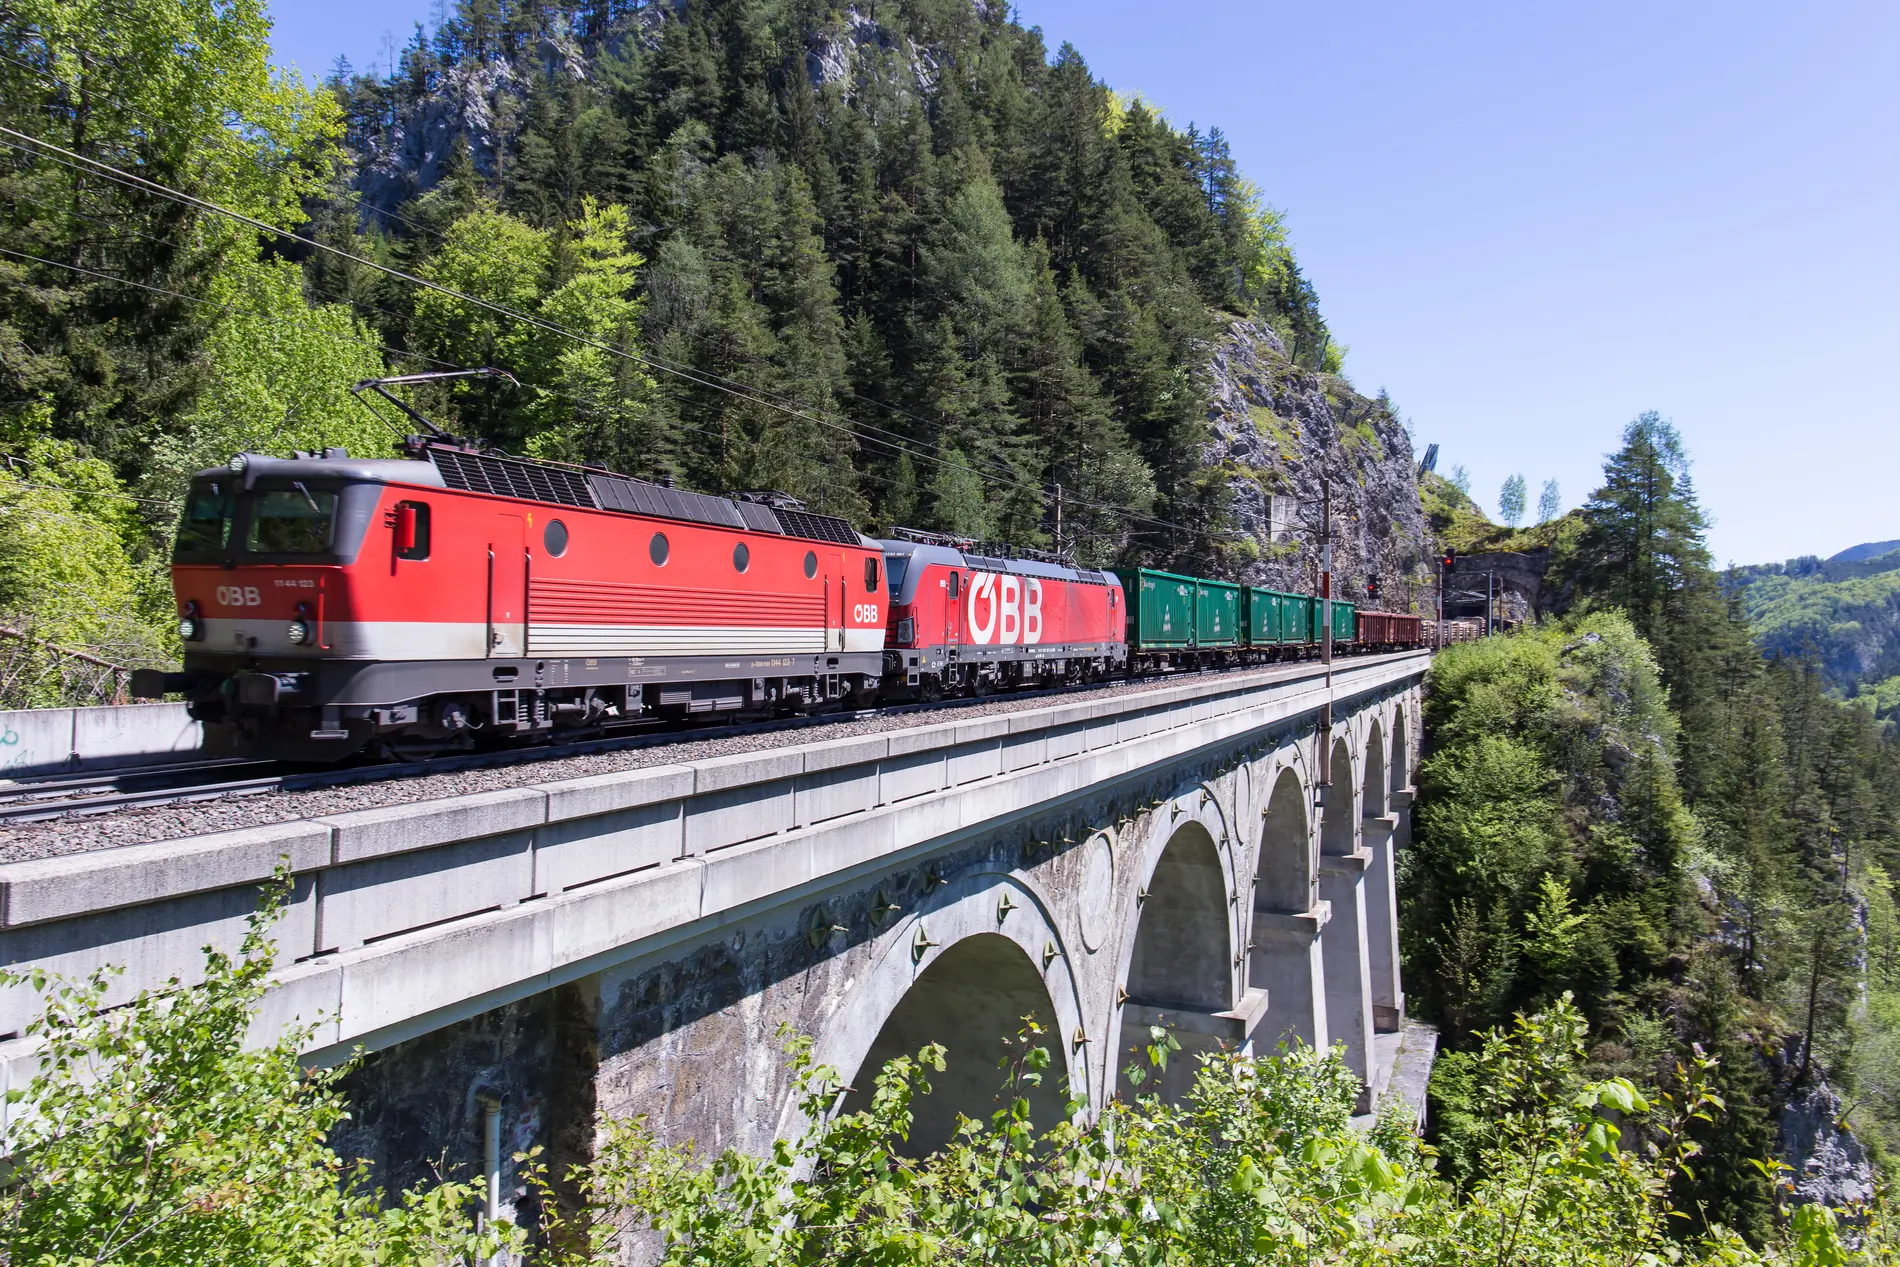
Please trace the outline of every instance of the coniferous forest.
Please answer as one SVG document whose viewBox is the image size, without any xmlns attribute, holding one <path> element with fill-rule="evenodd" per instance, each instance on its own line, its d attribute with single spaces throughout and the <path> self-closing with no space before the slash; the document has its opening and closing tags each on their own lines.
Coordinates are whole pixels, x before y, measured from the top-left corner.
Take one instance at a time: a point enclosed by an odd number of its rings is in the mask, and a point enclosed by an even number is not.
<svg viewBox="0 0 1900 1267">
<path fill-rule="evenodd" d="M 715 491 L 776 488 L 875 531 L 899 523 L 1222 576 L 1254 557 L 1233 522 L 1231 472 L 1209 459 L 1209 347 L 1236 317 L 1272 332 L 1274 370 L 1353 398 L 1350 444 L 1371 453 L 1392 405 L 1359 397 L 1268 197 L 1238 170 L 1218 127 L 1175 120 L 1095 79 L 1081 54 L 977 0 L 528 2 L 463 0 L 371 74 L 340 63 L 319 83 L 276 71 L 259 0 L 31 0 L 0 10 L 0 696 L 8 706 L 101 699 L 117 670 L 175 660 L 166 553 L 187 476 L 242 450 L 383 452 L 410 423 L 363 409 L 348 387 L 380 375 L 493 365 L 512 376 L 417 385 L 407 399 L 446 429 L 510 450 Z M 822 1115 L 796 1155 L 698 1157 L 611 1121 L 588 1173 L 541 1177 L 539 1225 L 477 1228 L 460 1178 L 398 1194 L 331 1150 L 348 1071 L 303 1071 L 293 1036 L 262 1052 L 243 1042 L 272 961 L 263 930 L 197 988 L 94 1017 L 87 985 L 52 985 L 42 1033 L 62 1059 L 35 1085 L 0 1220 L 10 1261 L 451 1263 L 510 1249 L 541 1263 L 621 1262 L 635 1240 L 683 1262 L 1589 1263 L 1894 1261 L 1886 1201 L 1870 1180 L 1900 1149 L 1900 749 L 1873 709 L 1843 707 L 1800 647 L 1765 658 L 1739 598 L 1712 569 L 1683 441 L 1647 414 L 1629 425 L 1585 508 L 1537 527 L 1568 609 L 1513 635 L 1447 649 L 1433 666 L 1414 840 L 1400 878 L 1409 1003 L 1444 1035 L 1426 1138 L 1395 1118 L 1357 1130 L 1344 1066 L 1320 1052 L 1209 1061 L 1189 1102 L 1108 1105 L 1088 1126 L 1028 1121 L 1026 1094 L 933 1159 L 904 1160 L 899 1142 L 940 1050 L 886 1069 L 864 1113 Z M 1006 1080 L 1034 1086 L 1049 1039 L 1029 1022 Z M 813 1105 L 837 1096 L 836 1072 L 800 1064 Z M 1511 537 L 1459 501 L 1473 541 Z M 1144 1059 L 1165 1064 L 1172 1040 L 1156 1030 Z"/>
<path fill-rule="evenodd" d="M 340 65 L 318 86 L 272 71 L 262 4 L 45 0 L 8 12 L 0 71 L 0 211 L 8 250 L 0 258 L 0 417 L 21 507 L 73 531 L 0 541 L 0 604 L 49 640 L 134 666 L 166 658 L 163 557 L 173 503 L 190 472 L 244 449 L 386 452 L 396 430 L 349 397 L 349 383 L 387 373 L 494 365 L 514 376 L 415 389 L 413 402 L 446 428 L 515 452 L 601 465 L 702 490 L 779 489 L 871 529 L 905 523 L 1031 546 L 1061 545 L 1093 563 L 1138 559 L 1216 573 L 1232 566 L 1225 473 L 1207 460 L 1207 346 L 1223 313 L 1259 319 L 1279 336 L 1292 370 L 1337 371 L 1339 355 L 1274 213 L 1237 169 L 1218 128 L 1184 127 L 1095 80 L 1080 54 L 969 0 L 909 0 L 844 10 L 781 0 L 722 0 L 702 6 L 464 2 L 375 76 Z"/>
<path fill-rule="evenodd" d="M 1474 1034 L 1568 995 L 1590 1020 L 1592 1066 L 1652 1086 L 1697 1054 L 1716 1061 L 1710 1082 L 1727 1111 L 1694 1129 L 1705 1152 L 1672 1183 L 1677 1206 L 1690 1224 L 1731 1228 L 1760 1243 L 1792 1191 L 1810 1200 L 1870 1195 L 1873 1170 L 1900 1146 L 1892 877 L 1900 861 L 1900 743 L 1866 710 L 1829 699 L 1820 666 L 1809 660 L 1765 657 L 1753 640 L 1740 598 L 1713 569 L 1682 438 L 1667 421 L 1647 413 L 1628 425 L 1597 490 L 1556 539 L 1551 578 L 1573 595 L 1569 614 L 1509 636 L 1451 648 L 1435 662 L 1427 705 L 1428 752 L 1419 773 L 1418 844 L 1404 859 L 1401 887 L 1409 993 L 1442 1024 L 1450 1050 L 1434 1071 L 1441 1147 L 1453 1174 L 1462 1172 L 1489 1117 Z M 1762 1163 L 1786 1157 L 1804 1168 L 1787 1176 Z"/>
</svg>

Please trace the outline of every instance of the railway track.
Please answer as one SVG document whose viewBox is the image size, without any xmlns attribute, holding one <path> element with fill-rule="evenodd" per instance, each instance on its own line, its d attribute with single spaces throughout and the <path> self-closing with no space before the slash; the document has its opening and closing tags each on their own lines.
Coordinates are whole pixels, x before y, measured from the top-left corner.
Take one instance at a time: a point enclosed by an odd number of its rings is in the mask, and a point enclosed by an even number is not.
<svg viewBox="0 0 1900 1267">
<path fill-rule="evenodd" d="M 240 759 L 124 769 L 89 775 L 52 776 L 0 786 L 0 828 L 69 817 L 84 817 L 131 809 L 500 767 L 590 754 L 749 735 L 799 731 L 872 718 L 924 712 L 948 712 L 1006 701 L 1014 702 L 1074 695 L 1075 687 L 1058 686 L 970 698 L 900 704 L 781 719 L 719 725 L 661 722 L 639 723 L 616 735 L 529 747 L 505 748 L 402 761 L 385 761 L 316 769 Z M 1207 673 L 1258 672 L 1265 666 L 1253 665 L 1166 675 L 1155 683 Z"/>
<path fill-rule="evenodd" d="M 1070 688 L 1054 687 L 985 697 L 841 711 L 812 716 L 720 725 L 649 722 L 612 736 L 529 747 L 506 748 L 403 761 L 384 761 L 319 769 L 241 760 L 132 768 L 89 775 L 56 776 L 0 786 L 0 827 L 122 810 L 497 767 L 604 752 L 717 739 L 735 735 L 796 731 L 845 722 L 923 711 L 945 711 L 1008 699 L 1012 701 L 1064 695 Z"/>
</svg>

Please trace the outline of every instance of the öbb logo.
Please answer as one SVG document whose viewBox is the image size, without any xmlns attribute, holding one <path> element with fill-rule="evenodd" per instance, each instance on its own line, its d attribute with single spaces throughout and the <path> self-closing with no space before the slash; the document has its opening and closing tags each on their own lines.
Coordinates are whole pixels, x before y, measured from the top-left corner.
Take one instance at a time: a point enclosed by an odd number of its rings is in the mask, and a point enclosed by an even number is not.
<svg viewBox="0 0 1900 1267">
<path fill-rule="evenodd" d="M 1043 638 L 1042 589 L 1039 579 L 1005 574 L 975 573 L 967 592 L 967 625 L 971 641 L 977 645 L 1000 644 L 1039 644 Z"/>
<path fill-rule="evenodd" d="M 261 595 L 257 586 L 233 586 L 218 586 L 216 593 L 217 602 L 222 606 L 231 607 L 261 606 Z"/>
</svg>

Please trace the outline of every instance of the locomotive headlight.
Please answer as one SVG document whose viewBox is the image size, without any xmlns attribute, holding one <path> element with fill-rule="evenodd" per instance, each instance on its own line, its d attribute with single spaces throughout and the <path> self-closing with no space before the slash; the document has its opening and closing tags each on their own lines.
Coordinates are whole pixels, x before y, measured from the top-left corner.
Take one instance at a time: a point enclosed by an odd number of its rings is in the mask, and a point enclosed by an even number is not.
<svg viewBox="0 0 1900 1267">
<path fill-rule="evenodd" d="M 896 632 L 896 641 L 901 644 L 908 644 L 914 640 L 914 619 L 906 618 L 898 622 Z"/>
<path fill-rule="evenodd" d="M 290 642 L 295 645 L 301 645 L 307 642 L 309 635 L 309 628 L 306 622 L 302 620 L 293 620 L 288 624 L 286 632 Z"/>
<path fill-rule="evenodd" d="M 201 640 L 204 635 L 203 622 L 194 615 L 187 615 L 179 619 L 177 627 L 180 638 L 185 641 L 192 642 Z"/>
</svg>

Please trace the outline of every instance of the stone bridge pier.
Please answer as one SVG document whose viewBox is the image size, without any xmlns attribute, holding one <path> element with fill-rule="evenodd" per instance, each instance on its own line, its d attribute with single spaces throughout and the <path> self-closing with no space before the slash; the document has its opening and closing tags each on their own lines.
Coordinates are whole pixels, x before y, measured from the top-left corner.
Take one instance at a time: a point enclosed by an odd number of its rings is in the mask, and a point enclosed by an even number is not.
<svg viewBox="0 0 1900 1267">
<path fill-rule="evenodd" d="M 1135 1093 L 1151 1026 L 1169 1027 L 1181 1045 L 1162 1078 L 1141 1088 L 1178 1098 L 1193 1081 L 1197 1052 L 1226 1048 L 1267 1054 L 1283 1043 L 1340 1044 L 1371 1105 L 1386 1080 L 1405 1003 L 1398 971 L 1393 854 L 1405 839 L 1418 704 L 1416 675 L 1337 701 L 1331 734 L 1320 734 L 1308 709 L 1238 728 L 1224 740 L 1024 799 L 1008 813 L 970 812 L 986 791 L 974 781 L 900 836 L 902 848 L 848 874 L 762 887 L 761 898 L 667 946 L 376 1052 L 357 1079 L 359 1142 L 391 1167 L 466 1137 L 470 1097 L 499 1096 L 518 1144 L 547 1139 L 559 1162 L 587 1156 L 593 1114 L 645 1115 L 662 1139 L 759 1152 L 803 1125 L 789 1085 L 783 1035 L 802 1032 L 851 1088 L 843 1107 L 863 1107 L 884 1062 L 937 1042 L 948 1064 L 918 1102 L 911 1146 L 921 1153 L 948 1141 L 960 1115 L 984 1120 L 1002 1104 L 1006 1044 L 1032 1016 L 1053 1059 L 1050 1076 L 1029 1098 L 1038 1125 L 1054 1124 L 1069 1093 L 1094 1103 Z M 1332 743 L 1333 784 L 1322 799 L 1316 782 L 1320 744 Z"/>
<path fill-rule="evenodd" d="M 71 934 L 72 900 L 33 925 L 32 874 L 0 866 L 7 893 L 9 962 L 137 961 L 128 982 L 191 969 L 186 947 L 229 938 L 239 896 L 307 829 L 281 982 L 262 1027 L 323 1013 L 313 1058 L 369 1051 L 351 1082 L 354 1118 L 339 1145 L 374 1162 L 384 1185 L 412 1183 L 435 1158 L 468 1172 L 481 1166 L 483 1115 L 500 1113 L 504 1157 L 539 1142 L 556 1172 L 592 1153 L 595 1114 L 643 1115 L 662 1140 L 759 1152 L 801 1127 L 783 1035 L 800 1032 L 851 1087 L 845 1107 L 863 1103 L 883 1061 L 940 1042 L 949 1065 L 917 1105 L 911 1147 L 923 1151 L 949 1139 L 959 1114 L 983 1120 L 999 1105 L 1007 1040 L 1033 1015 L 1055 1074 L 1029 1097 L 1039 1127 L 1061 1116 L 1066 1088 L 1092 1105 L 1132 1092 L 1151 1026 L 1169 1026 L 1183 1047 L 1153 1091 L 1179 1097 L 1192 1080 L 1195 1053 L 1223 1047 L 1268 1054 L 1283 1042 L 1341 1045 L 1371 1104 L 1389 1075 L 1404 1006 L 1396 932 L 1395 855 L 1407 838 L 1425 655 L 1403 654 L 1316 665 L 1197 677 L 1085 701 L 915 727 L 532 788 L 472 807 L 437 802 L 273 827 L 268 849 L 239 833 L 175 844 L 144 863 L 127 849 L 57 861 L 69 868 L 116 866 L 85 938 Z M 1319 788 L 1320 753 L 1329 746 L 1332 786 Z M 510 1162 L 501 1187 L 520 1192 Z M 181 857 L 203 872 L 181 880 Z"/>
</svg>

